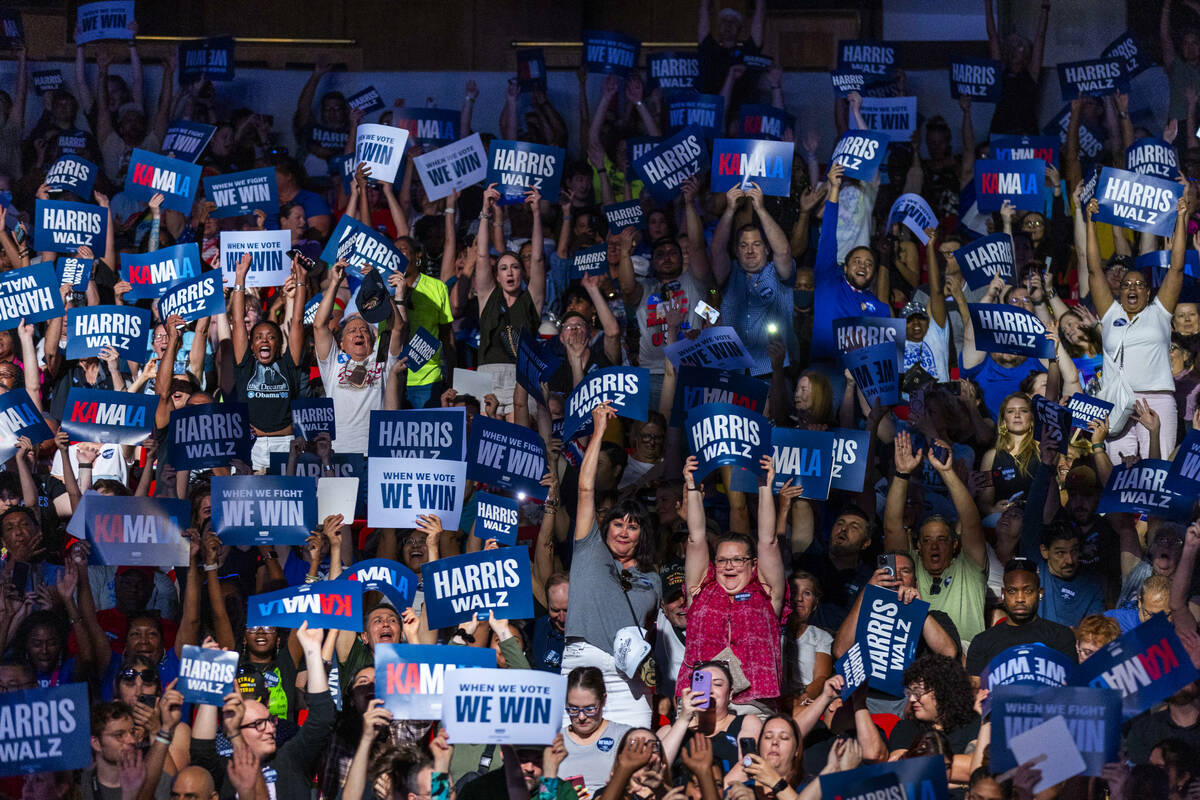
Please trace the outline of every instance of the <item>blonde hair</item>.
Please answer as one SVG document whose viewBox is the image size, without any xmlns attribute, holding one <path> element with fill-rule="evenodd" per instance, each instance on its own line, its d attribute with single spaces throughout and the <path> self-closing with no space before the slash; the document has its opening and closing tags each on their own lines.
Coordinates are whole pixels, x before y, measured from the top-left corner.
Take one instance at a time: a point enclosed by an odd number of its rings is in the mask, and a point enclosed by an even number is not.
<svg viewBox="0 0 1200 800">
<path fill-rule="evenodd" d="M 997 417 L 997 435 L 995 450 L 1009 453 L 1013 458 L 1019 473 L 1024 476 L 1032 475 L 1031 468 L 1037 454 L 1038 446 L 1034 438 L 1032 427 L 1025 434 L 1015 435 L 1008 430 L 1003 420 L 1008 404 L 1015 400 L 1021 400 L 1033 411 L 1033 403 L 1027 395 L 1019 391 L 1006 397 L 1001 403 Z"/>
<path fill-rule="evenodd" d="M 810 369 L 805 371 L 801 374 L 800 379 L 807 377 L 809 380 L 811 393 L 811 409 L 808 413 L 809 419 L 812 423 L 827 424 L 833 423 L 833 392 L 831 383 L 828 377 L 820 371 Z"/>
</svg>

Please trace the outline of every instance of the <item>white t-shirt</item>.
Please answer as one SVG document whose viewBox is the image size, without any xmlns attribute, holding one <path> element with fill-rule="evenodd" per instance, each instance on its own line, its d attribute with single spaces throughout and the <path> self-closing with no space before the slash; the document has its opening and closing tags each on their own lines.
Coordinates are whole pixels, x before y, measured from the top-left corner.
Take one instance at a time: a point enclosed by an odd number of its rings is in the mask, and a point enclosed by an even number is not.
<svg viewBox="0 0 1200 800">
<path fill-rule="evenodd" d="M 362 361 L 353 361 L 333 342 L 327 359 L 317 360 L 326 396 L 333 400 L 334 406 L 336 439 L 332 443 L 336 453 L 366 453 L 368 448 L 370 411 L 383 409 L 386 378 L 396 359 L 389 353 L 384 361 L 378 360 L 376 348 Z M 348 379 L 360 363 L 366 368 L 366 375 L 360 387 L 353 386 Z"/>
<path fill-rule="evenodd" d="M 101 444 L 99 450 L 92 467 L 92 481 L 107 479 L 117 480 L 123 484 L 127 483 L 128 473 L 127 466 L 121 451 L 121 446 L 114 444 Z M 56 450 L 53 459 L 51 467 L 51 475 L 61 480 L 63 476 L 63 469 L 61 451 Z M 71 465 L 78 478 L 79 471 L 78 444 L 71 444 L 68 449 Z"/>
<path fill-rule="evenodd" d="M 1120 304 L 1114 300 L 1101 320 L 1103 345 L 1104 349 L 1102 375 L 1113 375 L 1118 369 L 1118 353 L 1124 345 L 1123 361 L 1124 373 L 1132 389 L 1139 392 L 1174 391 L 1175 386 L 1169 358 L 1169 350 L 1172 315 L 1156 297 L 1145 309 L 1131 319 Z"/>
<path fill-rule="evenodd" d="M 657 633 L 654 654 L 663 682 L 659 693 L 666 697 L 674 696 L 676 680 L 682 666 L 685 652 L 685 643 L 681 640 L 660 606 L 657 615 Z"/>
<path fill-rule="evenodd" d="M 817 653 L 832 654 L 833 637 L 830 633 L 810 623 L 800 637 L 783 642 L 783 651 L 786 659 L 784 667 L 787 694 L 797 692 L 812 682 L 815 657 Z"/>
<path fill-rule="evenodd" d="M 903 372 L 918 364 L 939 382 L 947 382 L 949 378 L 949 332 L 947 324 L 938 325 L 930 319 L 926 334 L 920 342 L 907 341 L 905 347 Z"/>
<path fill-rule="evenodd" d="M 643 289 L 642 297 L 638 305 L 636 317 L 639 331 L 639 366 L 649 369 L 651 373 L 661 374 L 664 370 L 666 339 L 666 310 L 673 303 L 678 305 L 685 315 L 684 320 L 694 328 L 700 329 L 701 319 L 695 312 L 696 304 L 706 298 L 706 288 L 688 272 L 683 272 L 677 279 L 663 282 L 652 276 L 639 281 Z M 721 324 L 735 324 L 731 321 Z"/>
</svg>

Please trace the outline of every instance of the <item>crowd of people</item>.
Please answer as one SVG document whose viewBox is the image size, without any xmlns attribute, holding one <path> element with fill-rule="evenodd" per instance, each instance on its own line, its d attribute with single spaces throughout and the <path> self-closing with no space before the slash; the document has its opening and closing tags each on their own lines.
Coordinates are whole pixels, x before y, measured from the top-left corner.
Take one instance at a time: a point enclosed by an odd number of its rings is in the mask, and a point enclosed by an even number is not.
<svg viewBox="0 0 1200 800">
<path fill-rule="evenodd" d="M 1164 613 L 1192 663 L 1200 666 L 1199 521 L 1099 508 L 1114 470 L 1170 459 L 1200 420 L 1200 302 L 1188 256 L 1200 249 L 1199 16 L 1164 0 L 1159 45 L 1171 107 L 1154 110 L 1160 129 L 1134 128 L 1127 94 L 1072 100 L 1058 164 L 1045 168 L 1044 211 L 999 210 L 985 228 L 1012 236 L 1012 278 L 972 290 L 954 253 L 976 238 L 958 204 L 989 144 L 973 130 L 971 98 L 961 98 L 961 151 L 945 118 L 927 118 L 909 142 L 893 142 L 875 180 L 852 180 L 803 121 L 821 109 L 797 106 L 790 196 L 767 196 L 753 183 L 713 193 L 702 171 L 668 204 L 657 203 L 630 168 L 629 140 L 667 133 L 663 96 L 638 74 L 606 77 L 598 106 L 589 108 L 583 71 L 577 98 L 466 83 L 459 132 L 565 148 L 561 194 L 505 205 L 494 185 L 475 185 L 432 202 L 414 171 L 415 141 L 393 186 L 360 169 L 345 183 L 329 160 L 354 151 L 356 125 L 393 118 L 351 110 L 342 94 L 321 89 L 328 65 L 314 67 L 291 120 L 298 152 L 279 146 L 281 122 L 246 107 L 225 111 L 213 82 L 175 86 L 175 59 L 166 60 L 157 108 L 147 110 L 136 39 L 127 43 L 133 81 L 110 74 L 116 43 L 79 46 L 75 78 L 31 101 L 31 66 L 18 49 L 16 81 L 0 97 L 0 270 L 15 270 L 70 254 L 95 259 L 85 290 L 61 287 L 65 308 L 136 305 L 154 312 L 150 359 L 135 364 L 114 351 L 69 360 L 65 317 L 0 331 L 0 392 L 25 390 L 55 435 L 41 442 L 22 437 L 0 475 L 0 693 L 86 683 L 90 698 L 90 767 L 0 778 L 0 796 L 23 800 L 404 798 L 688 798 L 746 800 L 821 798 L 821 776 L 918 757 L 942 756 L 951 797 L 1034 798 L 1040 765 L 993 770 L 987 666 L 1010 646 L 1042 644 L 1073 665 Z M 535 618 L 470 620 L 455 628 L 430 629 L 421 591 L 406 608 L 367 591 L 360 632 L 246 625 L 250 597 L 338 577 L 359 560 L 389 559 L 409 568 L 494 547 L 467 513 L 456 530 L 429 516 L 415 529 L 378 528 L 334 515 L 320 521 L 304 546 L 224 544 L 213 529 L 212 477 L 295 472 L 302 461 L 331 476 L 343 454 L 367 454 L 372 410 L 456 408 L 540 431 L 547 459 L 545 502 L 520 497 L 520 542 L 531 554 Z M 702 477 L 681 425 L 687 406 L 668 347 L 714 326 L 712 307 L 755 365 L 735 376 L 761 385 L 773 426 L 861 436 L 862 483 L 818 499 L 803 478 L 775 486 L 776 462 L 767 455 L 747 492 L 727 465 Z M 376 645 L 401 643 L 493 648 L 503 669 L 559 672 L 567 681 L 561 736 L 537 747 L 453 741 L 437 720 L 395 719 L 376 695 Z M 156 300 L 128 300 L 120 256 L 195 242 L 208 270 L 221 268 L 221 231 L 288 230 L 296 255 L 286 284 L 248 288 L 249 256 L 238 263 L 224 312 L 192 322 L 159 317 Z M 1124 722 L 1118 758 L 1039 793 L 1037 797 L 1192 798 L 1200 795 L 1200 681 Z M 273 166 L 279 213 L 217 218 L 202 191 L 187 214 L 123 190 L 134 148 L 156 152 L 177 118 L 217 127 L 197 162 L 208 176 Z M 186 499 L 189 560 L 172 569 L 96 562 L 90 537 L 69 522 L 90 494 Z M 1184 189 L 1169 238 L 1103 224 L 1085 186 L 1090 166 L 1121 166 L 1135 138 L 1160 135 L 1174 147 Z M 699 2 L 699 91 L 724 95 L 731 131 L 741 102 L 784 106 L 781 67 L 752 71 L 743 61 L 764 48 L 765 0 L 747 14 Z M 850 694 L 840 660 L 854 647 L 868 585 L 930 604 L 898 695 L 864 683 Z M 999 32 L 991 0 L 984 0 L 992 56 L 1004 70 L 989 134 L 1036 134 L 1050 0 L 1043 0 L 1033 39 Z M 250 457 L 207 470 L 173 468 L 165 441 L 173 414 L 195 404 L 245 402 L 254 439 Z M 870 403 L 841 362 L 834 319 L 890 316 L 905 320 L 901 403 Z M 138 446 L 73 440 L 61 426 L 73 387 L 156 395 L 153 434 Z M 409 266 L 388 276 L 387 314 L 368 322 L 356 301 L 373 269 L 319 256 L 343 215 L 385 235 Z M 625 364 L 649 370 L 647 419 L 622 419 L 608 402 L 594 406 L 590 435 L 561 440 L 567 397 L 591 372 Z M 33 250 L 38 199 L 91 202 L 108 216 L 107 241 L 61 254 Z M 1050 332 L 1053 358 L 983 349 L 968 308 L 979 302 L 1032 311 Z M 219 705 L 185 703 L 177 685 L 185 645 L 238 652 L 237 689 Z M 1038 396 L 1063 406 L 1076 393 L 1117 402 L 1110 417 L 1056 436 L 1036 421 Z M 518 342 L 528 332 L 562 362 L 536 398 L 517 378 Z M 100 166 L 93 197 L 50 190 L 45 174 L 67 152 Z M 305 441 L 293 427 L 293 399 L 332 398 L 337 434 Z M 903 192 L 923 195 L 938 217 L 926 243 L 887 215 Z M 640 199 L 646 227 L 609 228 L 603 206 Z M 606 243 L 608 270 L 569 281 L 575 253 Z M 437 356 L 416 370 L 402 356 L 418 328 L 437 338 Z M 495 129 L 471 115 L 481 91 L 508 92 Z M 840 134 L 863 126 L 860 92 L 835 101 Z M 454 369 L 473 369 L 492 389 L 478 397 L 455 389 Z M 644 634 L 651 655 L 630 666 L 625 647 L 631 625 Z M 1104 134 L 1093 160 L 1081 154 L 1080 127 Z M 563 116 L 579 112 L 578 141 Z M 1168 252 L 1147 268 L 1141 254 Z"/>
</svg>

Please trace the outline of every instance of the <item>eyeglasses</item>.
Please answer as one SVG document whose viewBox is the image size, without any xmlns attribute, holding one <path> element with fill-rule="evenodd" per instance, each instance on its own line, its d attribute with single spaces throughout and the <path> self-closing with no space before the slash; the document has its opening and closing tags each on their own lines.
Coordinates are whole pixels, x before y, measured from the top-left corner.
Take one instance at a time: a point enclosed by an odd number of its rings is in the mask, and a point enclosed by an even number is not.
<svg viewBox="0 0 1200 800">
<path fill-rule="evenodd" d="M 1039 228 L 1044 226 L 1044 221 L 1040 219 L 1027 219 L 1022 222 L 1022 227 L 1025 228 L 1030 227 L 1035 228 Z"/>
<path fill-rule="evenodd" d="M 1146 288 L 1147 286 L 1146 282 L 1142 280 L 1136 280 L 1132 281 L 1122 281 L 1119 288 L 1124 289 Z"/>
<path fill-rule="evenodd" d="M 568 716 L 572 718 L 582 716 L 588 718 L 594 717 L 600 715 L 601 707 L 597 705 L 591 705 L 582 707 L 570 705 L 566 705 L 565 710 Z"/>
<path fill-rule="evenodd" d="M 269 729 L 273 729 L 277 726 L 278 718 L 273 715 L 240 725 L 240 729 L 254 728 L 258 733 L 262 734 L 266 733 Z"/>
<path fill-rule="evenodd" d="M 752 560 L 751 557 L 730 557 L 726 558 L 719 558 L 715 559 L 716 566 L 741 566 L 746 564 Z"/>
<path fill-rule="evenodd" d="M 119 676 L 121 681 L 132 683 L 139 677 L 142 679 L 143 683 L 152 683 L 157 685 L 159 682 L 159 676 L 156 670 L 148 669 L 143 669 L 139 670 L 132 668 L 123 669 Z"/>
<path fill-rule="evenodd" d="M 931 693 L 933 689 L 929 688 L 907 687 L 904 693 L 906 698 L 916 701 Z"/>
<path fill-rule="evenodd" d="M 272 633 L 276 630 L 274 627 L 266 626 L 254 626 L 245 628 L 247 633 Z"/>
</svg>

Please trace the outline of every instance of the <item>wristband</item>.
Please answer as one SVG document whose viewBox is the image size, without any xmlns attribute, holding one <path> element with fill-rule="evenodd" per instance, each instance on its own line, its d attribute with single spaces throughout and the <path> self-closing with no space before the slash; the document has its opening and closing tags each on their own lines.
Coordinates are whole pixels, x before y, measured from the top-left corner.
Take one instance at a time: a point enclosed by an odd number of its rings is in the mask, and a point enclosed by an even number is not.
<svg viewBox="0 0 1200 800">
<path fill-rule="evenodd" d="M 462 627 L 458 627 L 452 634 L 450 638 L 452 639 L 461 637 L 464 640 L 469 642 L 473 640 L 473 636 Z"/>
<path fill-rule="evenodd" d="M 82 470 L 83 469 L 89 469 L 89 470 L 93 468 L 93 463 L 89 462 L 78 462 L 78 468 Z"/>
<path fill-rule="evenodd" d="M 211 564 L 204 564 L 204 570 L 207 572 L 213 572 L 218 571 L 219 565 L 215 563 Z"/>
<path fill-rule="evenodd" d="M 774 85 L 769 87 L 772 90 L 777 90 L 781 89 L 781 85 Z"/>
<path fill-rule="evenodd" d="M 163 731 L 159 731 L 155 737 L 155 742 L 157 742 L 166 745 L 170 745 L 171 741 L 171 736 Z"/>
<path fill-rule="evenodd" d="M 236 284 L 232 289 L 232 291 L 237 292 L 245 292 L 245 286 L 240 284 Z"/>
<path fill-rule="evenodd" d="M 475 102 L 475 98 L 471 96 L 467 95 L 465 97 L 465 101 L 468 102 L 473 103 Z"/>
<path fill-rule="evenodd" d="M 772 793 L 777 796 L 783 791 L 791 787 L 785 779 L 781 778 L 771 789 Z"/>
<path fill-rule="evenodd" d="M 1092 443 L 1092 451 L 1093 453 L 1102 451 L 1106 449 L 1104 444 L 1100 443 Z"/>
<path fill-rule="evenodd" d="M 453 215 L 457 212 L 455 208 L 446 208 L 444 212 L 447 215 Z"/>
<path fill-rule="evenodd" d="M 304 580 L 305 584 L 310 584 L 315 583 L 319 581 L 319 577 L 312 575 L 306 575 Z"/>
<path fill-rule="evenodd" d="M 912 472 L 895 471 L 894 476 L 895 478 L 907 480 L 911 477 Z"/>
</svg>

